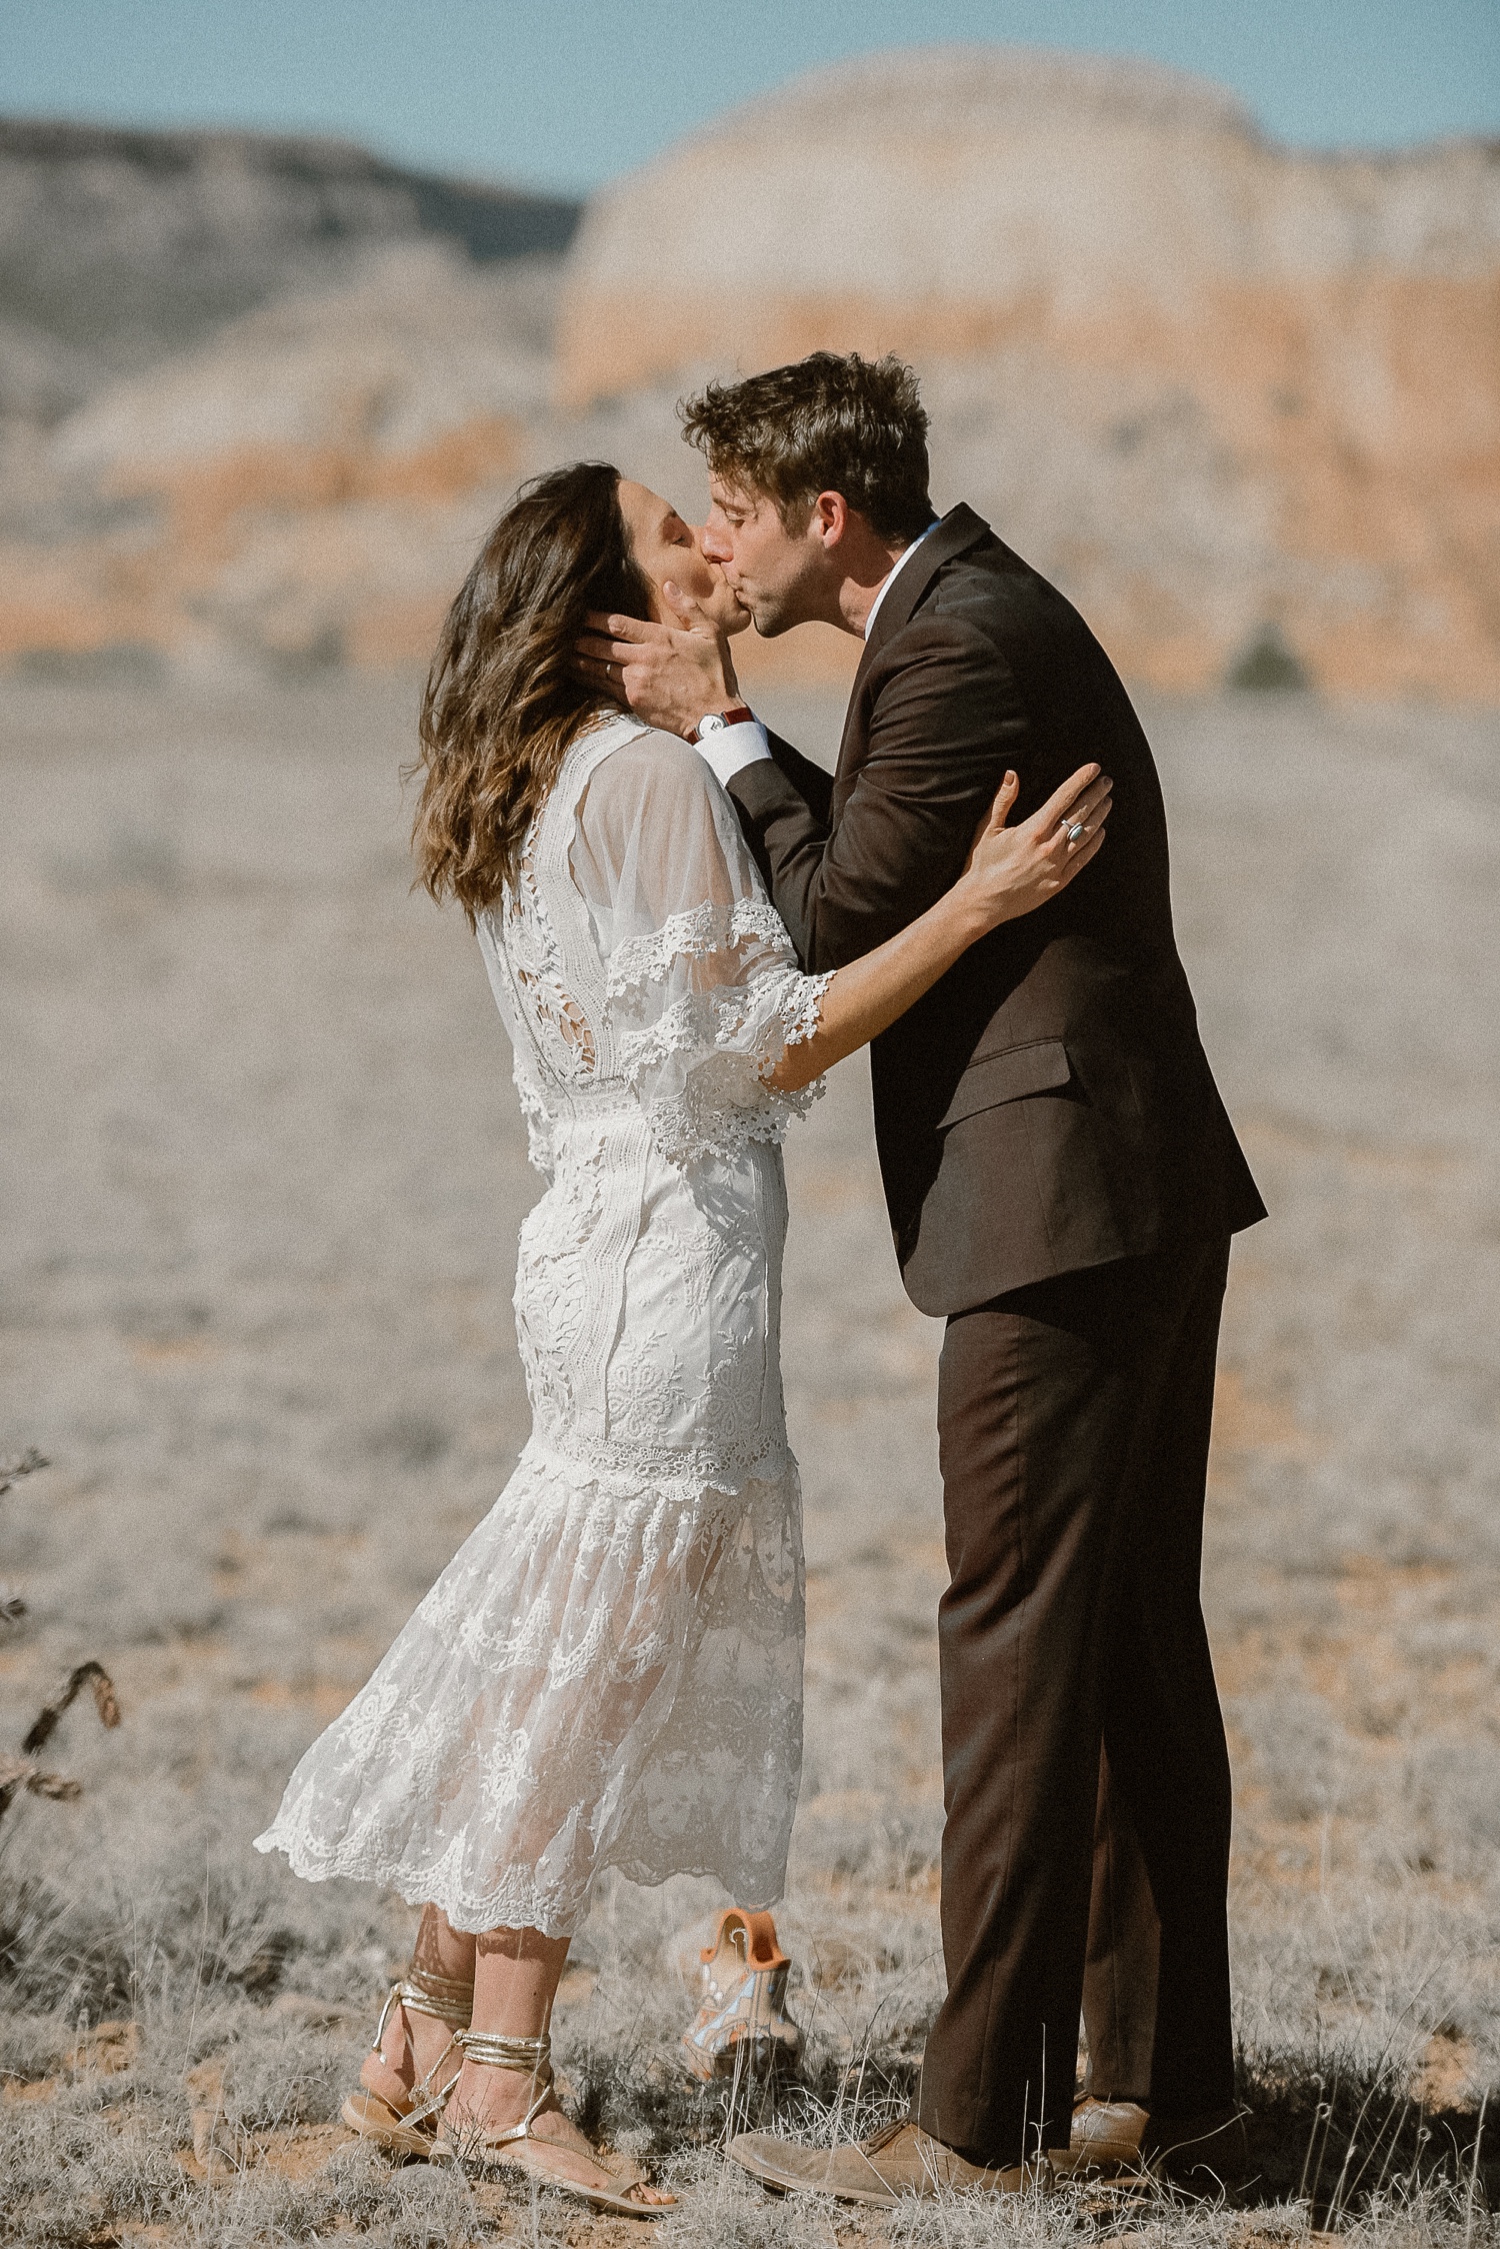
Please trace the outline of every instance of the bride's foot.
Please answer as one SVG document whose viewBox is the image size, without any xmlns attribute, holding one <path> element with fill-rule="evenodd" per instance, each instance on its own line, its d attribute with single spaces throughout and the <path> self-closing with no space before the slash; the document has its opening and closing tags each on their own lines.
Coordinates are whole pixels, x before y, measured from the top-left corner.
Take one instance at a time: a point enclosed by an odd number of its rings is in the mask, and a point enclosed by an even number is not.
<svg viewBox="0 0 1500 2249">
<path fill-rule="evenodd" d="M 428 2154 L 447 2093 L 457 2075 L 460 2061 L 455 2032 L 466 2026 L 472 2003 L 472 1985 L 412 1969 L 388 1997 L 378 2025 L 375 2044 L 361 2067 L 359 2089 L 343 2104 L 342 2119 L 352 2130 L 397 2154 Z"/>
<path fill-rule="evenodd" d="M 543 2053 L 537 2070 L 466 2053 L 464 2066 L 446 2107 L 436 2154 L 441 2159 L 519 2166 L 542 2181 L 583 2197 L 602 2207 L 656 2213 L 674 2206 L 677 2197 L 646 2182 L 632 2166 L 602 2155 L 564 2113 L 550 2084 L 550 2066 Z M 471 2033 L 460 2044 L 482 2050 L 486 2041 Z M 545 2047 L 545 2041 L 493 2041 L 496 2046 L 507 2044 Z"/>
<path fill-rule="evenodd" d="M 409 2011 L 399 1998 L 390 2010 L 379 2045 L 370 2052 L 361 2073 L 361 2082 L 372 2090 L 408 2103 L 417 2083 L 426 2081 L 452 2048 L 450 2077 L 458 2067 L 458 2051 L 453 2046 L 454 2029 L 445 2021 Z"/>
</svg>

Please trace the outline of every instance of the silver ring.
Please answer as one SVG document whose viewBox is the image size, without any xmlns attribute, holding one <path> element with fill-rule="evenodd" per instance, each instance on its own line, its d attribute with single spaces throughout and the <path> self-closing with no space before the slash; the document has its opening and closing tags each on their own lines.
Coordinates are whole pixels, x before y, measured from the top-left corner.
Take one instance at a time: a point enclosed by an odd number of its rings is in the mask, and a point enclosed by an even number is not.
<svg viewBox="0 0 1500 2249">
<path fill-rule="evenodd" d="M 1070 846 L 1076 845 L 1078 841 L 1086 832 L 1083 823 L 1075 823 L 1067 827 L 1067 840 Z"/>
</svg>

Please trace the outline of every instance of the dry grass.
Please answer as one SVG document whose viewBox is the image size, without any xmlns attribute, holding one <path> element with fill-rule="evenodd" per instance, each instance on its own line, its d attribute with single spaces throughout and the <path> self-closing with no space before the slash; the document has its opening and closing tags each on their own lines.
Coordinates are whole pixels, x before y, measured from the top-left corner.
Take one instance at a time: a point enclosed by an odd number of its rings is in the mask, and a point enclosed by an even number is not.
<svg viewBox="0 0 1500 2249">
<path fill-rule="evenodd" d="M 76 1805 L 17 1799 L 0 1830 L 0 2189 L 7 2241 L 273 2243 L 351 2231 L 385 2245 L 640 2238 L 569 2207 L 375 2162 L 332 2123 L 411 1914 L 351 1885 L 307 1888 L 248 1850 L 296 1753 L 350 1692 L 502 1481 L 525 1429 L 508 1309 L 514 1229 L 530 1198 L 498 1024 L 464 932 L 407 897 L 394 776 L 411 710 L 407 683 L 238 699 L 8 688 L 0 701 L 4 1122 L 23 1187 L 6 1233 L 0 1327 L 0 1458 L 40 1447 L 53 1463 L 0 1501 L 0 1570 L 30 1612 L 0 1637 L 0 1741 L 19 1741 L 43 1697 L 86 1655 L 106 1658 L 127 1715 L 116 1734 L 63 1718 L 58 1753 L 86 1791 Z M 861 2235 L 926 2249 L 990 2241 L 1233 2245 L 1305 2234 L 1309 2213 L 1381 2248 L 1488 2240 L 1495 2153 L 1473 2165 L 1481 2103 L 1500 2083 L 1500 1536 L 1494 1483 L 1497 967 L 1485 940 L 1500 861 L 1500 782 L 1490 721 L 1249 701 L 1153 713 L 1173 815 L 1180 917 L 1211 1047 L 1275 1215 L 1237 1248 L 1228 1308 L 1206 1584 L 1236 1752 L 1235 1989 L 1258 2175 L 1249 2210 L 1213 2213 L 1069 2194 L 1003 2211 L 950 2199 L 865 2227 L 849 2212 L 763 2198 L 713 2154 L 732 2122 L 825 2132 L 875 2123 L 904 2097 L 939 1988 L 933 1864 L 939 1824 L 933 1622 L 943 1563 L 930 1411 L 936 1332 L 899 1295 L 878 1205 L 859 1068 L 847 1067 L 793 1150 L 787 1387 L 809 1498 L 809 1755 L 784 1932 L 806 1972 L 796 2006 L 813 2031 L 804 2086 L 706 2096 L 674 2071 L 682 1933 L 716 1901 L 703 1885 L 604 1889 L 565 1987 L 557 2038 L 579 2116 L 683 2183 L 662 2249 L 819 2249 Z"/>
</svg>

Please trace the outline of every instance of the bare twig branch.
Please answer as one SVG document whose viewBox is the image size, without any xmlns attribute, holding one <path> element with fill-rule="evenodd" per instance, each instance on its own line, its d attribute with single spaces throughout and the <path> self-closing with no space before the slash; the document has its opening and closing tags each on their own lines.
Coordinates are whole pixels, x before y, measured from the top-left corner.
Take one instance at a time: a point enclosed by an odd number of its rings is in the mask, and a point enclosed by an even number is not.
<svg viewBox="0 0 1500 2249">
<path fill-rule="evenodd" d="M 35 1771 L 27 1776 L 25 1784 L 28 1792 L 53 1800 L 64 1801 L 76 1800 L 82 1793 L 82 1784 L 76 1780 L 56 1774 Z"/>
<path fill-rule="evenodd" d="M 55 1800 L 70 1801 L 81 1795 L 81 1784 L 63 1776 L 42 1771 L 29 1758 L 0 1757 L 0 1817 L 20 1790 Z"/>
<path fill-rule="evenodd" d="M 57 1696 L 44 1705 L 22 1743 L 23 1753 L 30 1757 L 42 1748 L 55 1730 L 62 1716 L 85 1685 L 91 1686 L 99 1719 L 107 1729 L 119 1725 L 121 1713 L 112 1681 L 99 1663 L 91 1659 L 75 1667 Z"/>
<path fill-rule="evenodd" d="M 75 1666 L 59 1692 L 42 1707 L 24 1739 L 20 1757 L 0 1755 L 0 1817 L 7 1811 L 19 1790 L 56 1800 L 71 1800 L 81 1794 L 81 1784 L 61 1775 L 43 1771 L 33 1760 L 51 1737 L 65 1712 L 84 1688 L 90 1688 L 101 1725 L 111 1729 L 120 1723 L 121 1713 L 113 1682 L 101 1664 L 91 1658 Z M 11 1489 L 16 1481 L 50 1465 L 37 1448 L 31 1447 L 10 1462 L 0 1462 L 0 1495 Z M 0 1624 L 16 1623 L 27 1611 L 21 1597 L 0 1593 Z"/>
<path fill-rule="evenodd" d="M 50 1465 L 49 1461 L 34 1447 L 30 1447 L 21 1455 L 12 1461 L 0 1463 L 0 1495 L 10 1490 L 15 1483 L 26 1476 Z"/>
</svg>

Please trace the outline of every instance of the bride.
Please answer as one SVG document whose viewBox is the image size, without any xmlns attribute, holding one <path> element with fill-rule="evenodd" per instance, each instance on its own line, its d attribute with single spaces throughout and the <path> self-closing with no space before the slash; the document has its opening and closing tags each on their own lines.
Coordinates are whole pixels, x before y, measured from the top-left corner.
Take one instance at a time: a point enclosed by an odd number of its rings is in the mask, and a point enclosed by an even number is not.
<svg viewBox="0 0 1500 2249">
<path fill-rule="evenodd" d="M 979 936 L 1054 896 L 1102 845 L 1109 783 L 1086 766 L 1031 820 L 1006 828 L 1016 782 L 1009 775 L 953 889 L 900 935 L 833 975 L 803 976 L 720 785 L 695 749 L 599 702 L 574 672 L 574 645 L 589 610 L 666 617 L 662 584 L 674 580 L 726 632 L 749 621 L 670 506 L 604 464 L 577 464 L 534 480 L 501 516 L 449 612 L 424 696 L 414 845 L 421 882 L 468 914 L 510 1039 L 533 1162 L 549 1185 L 521 1228 L 515 1305 L 534 1428 L 505 1490 L 418 1607 L 362 1691 L 304 1755 L 258 1848 L 283 1851 L 299 1876 L 373 1879 L 423 1907 L 411 1966 L 389 1997 L 345 2121 L 395 2152 L 518 2165 L 602 2208 L 649 2215 L 673 2200 L 574 2128 L 552 2092 L 547 2026 L 566 1954 L 602 1868 L 651 1884 L 681 1872 L 716 1876 L 735 1898 L 764 1907 L 781 1896 L 800 1766 L 803 1592 L 798 1474 L 786 1441 L 778 1353 L 779 1288 L 786 1207 L 779 1141 L 820 1089 L 820 1074 L 896 1020 Z"/>
</svg>

